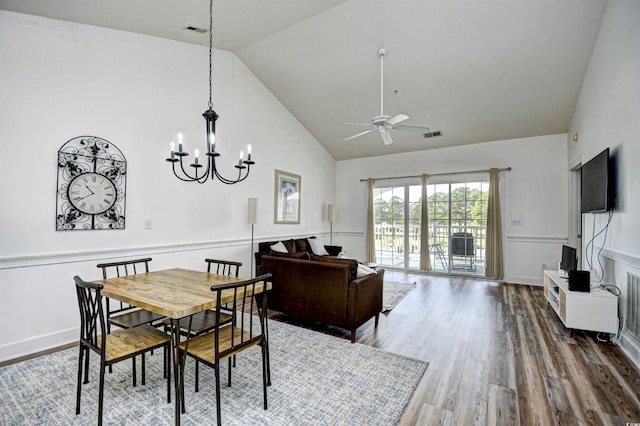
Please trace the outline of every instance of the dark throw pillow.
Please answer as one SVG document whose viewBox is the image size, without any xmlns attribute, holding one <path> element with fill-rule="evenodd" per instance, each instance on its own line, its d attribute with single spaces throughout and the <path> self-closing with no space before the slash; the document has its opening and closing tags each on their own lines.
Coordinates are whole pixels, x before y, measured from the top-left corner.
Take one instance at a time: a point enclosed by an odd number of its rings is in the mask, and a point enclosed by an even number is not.
<svg viewBox="0 0 640 426">
<path fill-rule="evenodd" d="M 335 263 L 348 265 L 350 270 L 350 281 L 356 278 L 358 269 L 358 264 L 357 260 L 353 259 L 341 259 L 333 257 L 324 256 L 320 256 L 313 254 L 310 254 L 311 260 L 323 262 Z"/>
</svg>

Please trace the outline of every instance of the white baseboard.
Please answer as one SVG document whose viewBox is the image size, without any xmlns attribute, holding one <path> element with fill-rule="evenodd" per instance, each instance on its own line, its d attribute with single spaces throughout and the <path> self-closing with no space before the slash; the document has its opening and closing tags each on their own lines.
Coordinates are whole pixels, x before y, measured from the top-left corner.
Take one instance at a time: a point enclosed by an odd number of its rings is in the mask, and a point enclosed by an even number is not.
<svg viewBox="0 0 640 426">
<path fill-rule="evenodd" d="M 630 336 L 623 334 L 622 338 L 618 345 L 621 349 L 632 361 L 640 369 L 640 343 L 634 338 Z"/>
<path fill-rule="evenodd" d="M 541 277 L 517 276 L 519 275 L 508 275 L 504 277 L 503 281 L 507 283 L 514 284 L 520 284 L 536 286 L 543 286 L 543 278 Z"/>
<path fill-rule="evenodd" d="M 35 336 L 21 341 L 0 345 L 0 362 L 7 361 L 60 346 L 78 341 L 80 331 L 77 326 L 71 329 L 59 331 L 46 335 Z"/>
</svg>

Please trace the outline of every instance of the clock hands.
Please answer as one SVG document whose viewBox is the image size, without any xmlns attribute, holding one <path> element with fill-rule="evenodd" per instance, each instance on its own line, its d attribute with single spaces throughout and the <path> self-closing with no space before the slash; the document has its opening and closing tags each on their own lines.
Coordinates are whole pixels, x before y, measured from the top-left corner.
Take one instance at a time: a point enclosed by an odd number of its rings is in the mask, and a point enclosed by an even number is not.
<svg viewBox="0 0 640 426">
<path fill-rule="evenodd" d="M 86 195 L 81 197 L 75 197 L 74 200 L 76 201 L 80 201 L 91 196 L 95 195 L 95 194 L 90 187 L 86 184 L 84 184 L 85 188 L 90 192 Z"/>
<path fill-rule="evenodd" d="M 88 185 L 84 184 L 86 185 L 84 185 L 89 192 L 90 193 L 82 197 L 77 198 L 76 200 L 79 201 L 91 196 L 95 195 L 95 194 Z"/>
<path fill-rule="evenodd" d="M 96 195 L 93 193 L 89 193 L 91 194 L 88 194 L 82 197 L 77 198 L 76 200 L 79 201 L 84 199 L 93 195 Z"/>
</svg>

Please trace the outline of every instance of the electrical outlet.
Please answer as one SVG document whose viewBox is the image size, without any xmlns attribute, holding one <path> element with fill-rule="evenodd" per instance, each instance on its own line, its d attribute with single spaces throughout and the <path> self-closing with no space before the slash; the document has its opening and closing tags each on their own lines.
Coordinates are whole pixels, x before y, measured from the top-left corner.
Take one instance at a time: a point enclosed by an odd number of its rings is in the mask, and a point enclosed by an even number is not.
<svg viewBox="0 0 640 426">
<path fill-rule="evenodd" d="M 152 230 L 152 220 L 150 219 L 146 219 L 144 222 L 144 230 Z"/>
<path fill-rule="evenodd" d="M 514 226 L 522 226 L 522 223 L 523 225 L 522 219 L 517 218 L 519 219 L 512 219 L 511 221 L 511 225 Z"/>
<path fill-rule="evenodd" d="M 542 266 L 542 270 L 547 270 L 547 265 L 543 263 L 541 266 Z"/>
</svg>

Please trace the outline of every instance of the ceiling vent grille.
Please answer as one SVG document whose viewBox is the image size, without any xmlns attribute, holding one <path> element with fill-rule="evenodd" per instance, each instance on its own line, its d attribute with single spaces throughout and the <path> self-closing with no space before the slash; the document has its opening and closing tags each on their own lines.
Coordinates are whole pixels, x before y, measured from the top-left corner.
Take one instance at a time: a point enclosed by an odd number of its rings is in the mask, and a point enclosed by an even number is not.
<svg viewBox="0 0 640 426">
<path fill-rule="evenodd" d="M 443 135 L 442 131 L 434 131 L 432 132 L 424 133 L 423 136 L 426 140 L 426 138 L 438 137 Z"/>
<path fill-rule="evenodd" d="M 208 31 L 205 29 L 192 26 L 188 26 L 183 29 L 190 31 L 202 34 L 202 33 L 206 33 Z"/>
</svg>

